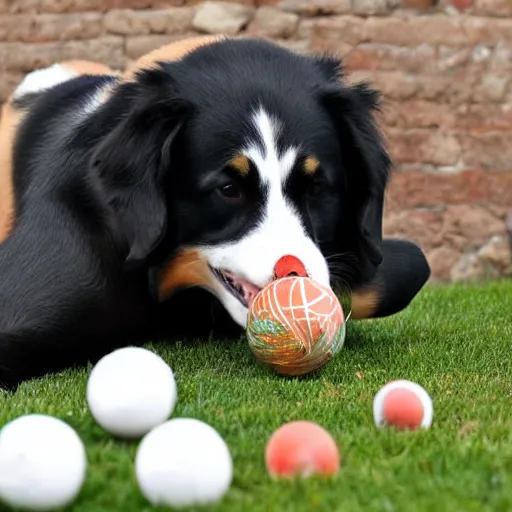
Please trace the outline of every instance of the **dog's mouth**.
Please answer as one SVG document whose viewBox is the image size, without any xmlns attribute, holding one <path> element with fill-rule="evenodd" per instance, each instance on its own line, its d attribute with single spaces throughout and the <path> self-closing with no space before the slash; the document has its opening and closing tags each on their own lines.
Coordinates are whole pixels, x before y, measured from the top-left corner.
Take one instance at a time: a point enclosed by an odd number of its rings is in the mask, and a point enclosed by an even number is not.
<svg viewBox="0 0 512 512">
<path fill-rule="evenodd" d="M 232 272 L 227 270 L 215 268 L 209 265 L 212 272 L 224 287 L 228 291 L 245 307 L 248 308 L 261 289 L 252 283 L 237 276 Z"/>
</svg>

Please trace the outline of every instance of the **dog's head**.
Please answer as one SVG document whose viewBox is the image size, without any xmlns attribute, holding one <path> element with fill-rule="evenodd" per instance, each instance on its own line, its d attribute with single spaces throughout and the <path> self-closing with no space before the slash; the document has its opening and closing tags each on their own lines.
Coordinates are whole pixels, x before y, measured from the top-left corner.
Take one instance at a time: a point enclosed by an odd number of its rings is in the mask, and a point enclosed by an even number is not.
<svg viewBox="0 0 512 512">
<path fill-rule="evenodd" d="M 271 43 L 252 39 L 229 39 L 202 46 L 177 62 L 165 62 L 136 74 L 134 79 L 122 85 L 109 102 L 112 112 L 120 112 L 118 125 L 97 149 L 93 160 L 105 177 L 107 191 L 129 244 L 128 264 L 142 264 L 158 269 L 157 287 L 161 300 L 182 286 L 202 286 L 217 296 L 237 323 L 245 326 L 248 304 L 257 291 L 273 279 L 277 262 L 285 255 L 296 256 L 310 277 L 325 285 L 340 283 L 350 286 L 371 277 L 380 262 L 382 199 L 390 163 L 371 113 L 377 106 L 378 95 L 365 85 L 344 86 L 338 59 L 298 55 Z"/>
</svg>

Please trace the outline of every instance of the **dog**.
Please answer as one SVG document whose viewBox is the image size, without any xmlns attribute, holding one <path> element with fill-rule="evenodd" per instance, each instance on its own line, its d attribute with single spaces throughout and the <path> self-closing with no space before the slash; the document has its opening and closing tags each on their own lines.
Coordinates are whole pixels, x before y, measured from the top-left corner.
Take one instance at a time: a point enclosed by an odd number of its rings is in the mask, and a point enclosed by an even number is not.
<svg viewBox="0 0 512 512">
<path fill-rule="evenodd" d="M 382 221 L 384 198 L 392 163 L 374 117 L 381 97 L 369 84 L 346 85 L 341 59 L 331 55 L 303 55 L 262 39 L 237 36 L 200 36 L 169 44 L 140 58 L 120 74 L 100 64 L 84 61 L 59 63 L 28 73 L 4 105 L 0 125 L 0 385 L 9 390 L 25 380 L 95 360 L 115 348 L 156 339 L 169 339 L 180 329 L 208 333 L 218 325 L 243 334 L 249 306 L 256 293 L 275 278 L 277 262 L 292 255 L 300 264 L 296 270 L 350 298 L 351 319 L 377 318 L 401 312 L 415 298 L 430 276 L 430 268 L 420 247 L 408 240 L 382 239 Z"/>
</svg>

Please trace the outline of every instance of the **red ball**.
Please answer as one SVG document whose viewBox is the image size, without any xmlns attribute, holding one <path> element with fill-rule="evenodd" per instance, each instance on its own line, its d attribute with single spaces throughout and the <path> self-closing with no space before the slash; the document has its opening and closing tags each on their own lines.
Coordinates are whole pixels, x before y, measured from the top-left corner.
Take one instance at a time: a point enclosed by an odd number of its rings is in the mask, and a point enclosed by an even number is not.
<svg viewBox="0 0 512 512">
<path fill-rule="evenodd" d="M 423 406 L 419 398 L 413 391 L 399 388 L 390 391 L 384 400 L 383 409 L 383 415 L 385 420 L 388 425 L 393 425 L 400 429 L 408 428 L 413 429 L 419 427 L 423 418 Z"/>
<path fill-rule="evenodd" d="M 374 418 L 375 424 L 379 427 L 390 426 L 401 430 L 408 429 L 412 430 L 420 428 L 429 428 L 432 422 L 433 414 L 432 400 L 424 388 L 417 384 L 406 380 L 396 380 L 388 383 L 379 390 L 374 399 L 373 408 Z"/>
<path fill-rule="evenodd" d="M 336 443 L 330 434 L 322 427 L 314 422 L 306 421 L 295 421 L 283 425 L 273 433 L 267 444 L 265 452 L 265 459 L 267 470 L 273 477 L 293 477 L 297 476 L 308 477 L 314 475 L 332 476 L 338 472 L 340 467 L 340 454 Z"/>
</svg>

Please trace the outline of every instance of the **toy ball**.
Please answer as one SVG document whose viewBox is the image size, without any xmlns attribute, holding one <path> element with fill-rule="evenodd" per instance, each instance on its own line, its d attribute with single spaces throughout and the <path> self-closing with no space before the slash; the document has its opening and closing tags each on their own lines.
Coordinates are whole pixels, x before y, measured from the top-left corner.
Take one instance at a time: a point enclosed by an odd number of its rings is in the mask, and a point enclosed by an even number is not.
<svg viewBox="0 0 512 512">
<path fill-rule="evenodd" d="M 306 477 L 317 475 L 330 476 L 335 474 L 339 471 L 340 463 L 340 456 L 338 448 L 332 436 L 322 427 L 314 422 L 306 421 L 295 421 L 283 425 L 273 433 L 267 444 L 265 452 L 265 460 L 268 473 L 274 477 L 293 477 L 297 476 Z"/>
<path fill-rule="evenodd" d="M 66 507 L 75 501 L 79 494 L 86 478 L 87 464 L 86 451 L 82 441 L 73 428 L 61 420 L 50 416 L 38 414 L 28 414 L 20 417 L 6 424 L 0 432 L 0 500 L 11 508 L 39 511 L 59 509 Z"/>
<path fill-rule="evenodd" d="M 408 429 L 413 430 L 420 428 L 430 428 L 433 418 L 433 406 L 431 398 L 424 388 L 418 384 L 407 380 L 396 380 L 388 383 L 380 389 L 374 397 L 373 408 L 374 421 L 377 427 L 381 428 L 386 426 L 390 426 L 402 430 Z"/>
<path fill-rule="evenodd" d="M 291 276 L 274 280 L 259 292 L 249 307 L 247 327 L 247 337 L 249 345 L 257 360 L 267 364 L 280 374 L 295 376 L 306 374 L 318 369 L 326 363 L 342 348 L 345 338 L 345 322 L 343 309 L 336 295 L 328 288 L 307 277 L 301 276 Z"/>
<path fill-rule="evenodd" d="M 87 385 L 86 395 L 90 411 L 96 422 L 106 431 L 113 435 L 123 438 L 140 438 L 156 426 L 167 420 L 171 414 L 177 401 L 177 388 L 174 375 L 168 364 L 158 355 L 149 350 L 139 347 L 126 347 L 111 352 L 98 361 L 90 373 Z"/>
<path fill-rule="evenodd" d="M 228 446 L 219 433 L 208 424 L 193 418 L 174 418 L 160 425 L 148 433 L 142 440 L 137 451 L 135 463 L 136 477 L 140 491 L 152 505 L 176 508 L 215 504 L 221 500 L 230 488 L 233 476 L 233 462 Z"/>
</svg>

